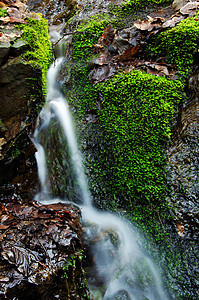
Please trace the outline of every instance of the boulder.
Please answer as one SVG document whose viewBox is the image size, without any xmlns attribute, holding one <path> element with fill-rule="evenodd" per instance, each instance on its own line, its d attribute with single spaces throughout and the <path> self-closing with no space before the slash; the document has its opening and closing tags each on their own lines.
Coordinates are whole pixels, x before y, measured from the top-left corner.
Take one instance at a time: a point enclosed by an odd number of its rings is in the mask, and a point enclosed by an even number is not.
<svg viewBox="0 0 199 300">
<path fill-rule="evenodd" d="M 0 239 L 1 243 L 0 252 L 0 299 L 18 299 L 22 300 L 29 299 L 75 299 L 89 299 L 83 271 L 82 262 L 84 255 L 82 249 L 82 231 L 80 223 L 80 212 L 76 207 L 61 203 L 46 205 L 45 206 L 32 201 L 27 204 L 22 204 L 20 200 L 15 197 L 11 201 L 5 198 L 1 203 L 0 222 Z"/>
</svg>

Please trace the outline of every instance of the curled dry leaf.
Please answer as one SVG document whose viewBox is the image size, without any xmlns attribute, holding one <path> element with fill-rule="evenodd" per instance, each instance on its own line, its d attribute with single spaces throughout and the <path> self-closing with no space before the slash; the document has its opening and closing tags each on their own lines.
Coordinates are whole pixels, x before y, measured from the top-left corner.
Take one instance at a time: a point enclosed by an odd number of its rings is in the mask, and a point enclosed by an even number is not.
<svg viewBox="0 0 199 300">
<path fill-rule="evenodd" d="M 162 26 L 162 23 L 166 20 L 163 18 L 158 18 L 160 17 L 153 18 L 149 16 L 147 16 L 148 20 L 147 19 L 142 21 L 140 20 L 139 20 L 134 23 L 134 26 L 139 29 L 145 31 L 151 31 L 155 28 L 158 28 Z"/>
<path fill-rule="evenodd" d="M 163 23 L 162 27 L 165 28 L 172 27 L 170 28 L 175 27 L 175 25 L 183 20 L 185 18 L 182 16 L 178 17 L 174 17 L 171 19 Z"/>
<path fill-rule="evenodd" d="M 180 9 L 181 14 L 185 15 L 189 15 L 191 11 L 199 8 L 199 2 L 195 2 L 197 1 L 193 2 L 190 2 L 188 3 Z"/>
<path fill-rule="evenodd" d="M 12 23 L 19 23 L 26 24 L 26 21 L 22 19 L 19 18 L 6 16 L 7 17 L 1 17 L 0 20 L 1 22 L 2 20 L 3 24 Z"/>
<path fill-rule="evenodd" d="M 100 55 L 99 58 L 93 59 L 94 60 L 90 61 L 90 64 L 97 65 L 102 65 L 110 63 L 113 58 L 111 55 Z"/>
</svg>

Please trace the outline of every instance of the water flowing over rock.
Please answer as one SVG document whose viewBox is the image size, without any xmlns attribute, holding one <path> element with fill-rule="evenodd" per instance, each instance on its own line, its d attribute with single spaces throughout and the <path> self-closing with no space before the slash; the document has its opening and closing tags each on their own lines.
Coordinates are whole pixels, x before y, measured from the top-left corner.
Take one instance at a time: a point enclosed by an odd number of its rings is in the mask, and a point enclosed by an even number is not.
<svg viewBox="0 0 199 300">
<path fill-rule="evenodd" d="M 186 75 L 179 73 L 178 64 L 169 63 L 168 53 L 161 55 L 153 61 L 146 51 L 147 45 L 163 33 L 174 32 L 182 20 L 196 22 L 198 21 L 197 13 L 199 1 L 174 1 L 172 6 L 155 9 L 147 9 L 138 13 L 140 1 L 88 1 L 84 0 L 51 2 L 51 1 L 37 2 L 30 0 L 27 5 L 44 14 L 49 20 L 55 59 L 61 55 L 67 59 L 62 65 L 61 74 L 50 79 L 47 98 L 47 104 L 40 115 L 32 142 L 30 136 L 35 126 L 35 120 L 43 100 L 40 68 L 28 63 L 19 57 L 30 47 L 21 37 L 22 32 L 15 29 L 13 23 L 26 24 L 24 17 L 25 6 L 18 1 L 8 11 L 8 15 L 1 18 L 0 47 L 0 70 L 3 75 L 0 79 L 5 101 L 1 101 L 4 108 L 0 114 L 0 141 L 3 193 L 1 200 L 0 229 L 2 233 L 2 246 L 0 250 L 0 266 L 2 273 L 0 280 L 1 291 L 0 298 L 21 299 L 54 299 L 125 299 L 177 299 L 198 299 L 198 271 L 196 266 L 198 253 L 198 182 L 198 73 L 197 69 L 198 53 L 195 44 L 190 53 L 189 72 L 194 71 L 187 83 L 183 85 L 190 100 L 180 99 L 187 102 L 181 108 L 176 120 L 171 121 L 176 124 L 167 147 L 165 140 L 161 141 L 161 148 L 166 147 L 165 153 L 166 159 L 159 164 L 166 163 L 164 196 L 168 192 L 166 200 L 160 195 L 148 202 L 147 196 L 156 188 L 161 172 L 157 171 L 156 175 L 158 179 L 150 182 L 150 193 L 141 199 L 141 190 L 133 197 L 129 198 L 125 191 L 130 188 L 124 186 L 120 195 L 117 191 L 117 184 L 109 196 L 100 177 L 106 173 L 110 161 L 114 160 L 115 149 L 108 141 L 104 144 L 105 137 L 100 116 L 115 121 L 110 115 L 120 111 L 114 127 L 109 126 L 107 133 L 113 130 L 112 140 L 116 137 L 118 128 L 121 127 L 122 138 L 117 141 L 121 150 L 118 158 L 119 166 L 109 170 L 113 179 L 118 171 L 126 177 L 132 171 L 125 164 L 126 148 L 135 160 L 144 153 L 135 153 L 134 146 L 123 141 L 127 130 L 129 137 L 135 127 L 125 127 L 121 117 L 126 114 L 129 124 L 134 117 L 124 95 L 122 100 L 121 109 L 117 110 L 119 103 L 119 91 L 117 101 L 108 102 L 110 106 L 104 114 L 108 94 L 93 88 L 100 84 L 104 85 L 120 73 L 115 83 L 115 91 L 125 75 L 138 69 L 151 75 L 151 82 L 155 82 L 154 78 L 165 78 L 164 84 L 171 79 L 171 85 Z M 91 186 L 95 196 L 94 202 L 100 207 L 118 210 L 118 215 L 97 211 L 93 206 L 83 166 L 84 161 L 89 166 L 88 173 Z M 71 123 L 70 109 L 75 113 L 75 118 L 80 118 L 78 125 L 79 137 L 85 156 L 79 151 Z M 152 135 L 143 148 L 149 149 L 141 160 L 148 162 L 146 169 L 152 165 L 156 168 L 155 158 L 150 152 L 150 142 L 156 139 Z M 137 186 L 143 186 L 148 179 L 141 172 L 134 169 L 132 181 L 137 178 Z M 34 198 L 42 203 L 29 200 L 36 191 L 37 179 L 34 154 L 35 150 L 41 187 Z M 100 167 L 102 151 L 106 156 L 106 163 L 104 169 L 100 169 L 96 184 L 92 169 Z M 148 129 L 143 123 L 138 132 L 144 138 L 152 129 L 154 120 L 152 119 Z M 153 108 L 161 118 L 158 92 L 155 85 L 153 94 L 157 107 Z M 86 262 L 82 265 L 83 254 L 82 233 L 80 222 L 80 209 L 82 213 L 81 221 L 84 229 L 84 251 L 87 256 Z M 133 89 L 138 89 L 144 100 L 147 93 L 142 80 Z M 59 90 L 61 85 L 69 100 L 71 108 L 66 102 Z M 145 232 L 146 239 L 140 234 L 143 244 L 139 238 L 135 225 Z M 65 201 L 78 203 L 79 209 L 70 204 L 51 204 Z M 87 272 L 87 279 L 91 293 L 91 297 L 86 286 L 83 266 Z M 166 101 L 162 108 L 165 114 L 171 109 Z M 135 226 L 122 219 L 123 214 L 128 216 Z M 58 49 L 60 40 L 67 41 L 62 50 Z M 163 277 L 169 292 L 165 292 L 160 273 Z M 39 18 L 33 13 L 25 13 L 27 17 Z M 147 252 L 156 257 L 157 267 Z M 35 84 L 25 87 L 28 82 L 31 77 Z M 107 178 L 107 186 L 112 184 L 111 178 Z M 187 35 L 183 33 L 185 38 L 185 46 L 187 41 Z M 55 62 L 50 71 L 54 72 Z M 137 104 L 141 95 L 137 95 Z M 148 238 L 156 242 L 149 243 Z M 149 103 L 150 95 L 145 101 Z M 34 89 L 37 85 L 39 92 Z M 162 123 L 169 121 L 165 118 Z M 134 90 L 129 92 L 133 96 Z"/>
</svg>

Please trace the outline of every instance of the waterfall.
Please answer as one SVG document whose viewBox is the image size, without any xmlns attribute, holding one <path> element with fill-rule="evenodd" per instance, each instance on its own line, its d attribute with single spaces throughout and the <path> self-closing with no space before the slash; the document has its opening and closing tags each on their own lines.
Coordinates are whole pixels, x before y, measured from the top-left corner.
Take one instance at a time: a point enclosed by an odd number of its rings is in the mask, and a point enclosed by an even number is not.
<svg viewBox="0 0 199 300">
<path fill-rule="evenodd" d="M 36 156 L 41 187 L 41 192 L 36 195 L 36 199 L 44 204 L 49 202 L 62 201 L 59 199 L 53 199 L 49 195 L 49 183 L 44 150 L 41 135 L 42 131 L 48 132 L 48 127 L 51 121 L 55 119 L 59 122 L 62 128 L 69 148 L 70 156 L 74 169 L 75 177 L 79 188 L 80 202 L 79 206 L 82 211 L 82 222 L 84 229 L 84 235 L 85 245 L 88 247 L 90 256 L 93 258 L 89 260 L 87 267 L 88 271 L 88 283 L 93 299 L 131 299 L 140 300 L 144 299 L 157 300 L 165 300 L 169 298 L 163 288 L 159 273 L 151 258 L 141 250 L 141 243 L 137 236 L 136 232 L 132 225 L 118 216 L 111 213 L 98 211 L 93 207 L 86 177 L 84 170 L 82 156 L 79 150 L 72 122 L 69 106 L 60 91 L 56 79 L 64 58 L 58 58 L 48 71 L 48 88 L 46 104 L 40 114 L 37 128 L 34 135 L 34 140 L 37 150 Z"/>
</svg>

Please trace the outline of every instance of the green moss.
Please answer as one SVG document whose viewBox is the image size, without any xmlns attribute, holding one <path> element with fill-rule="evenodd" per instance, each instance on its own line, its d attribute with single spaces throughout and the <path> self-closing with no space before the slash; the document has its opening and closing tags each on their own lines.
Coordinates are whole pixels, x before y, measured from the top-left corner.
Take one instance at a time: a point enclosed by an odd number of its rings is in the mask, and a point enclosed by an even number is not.
<svg viewBox="0 0 199 300">
<path fill-rule="evenodd" d="M 83 62 L 87 61 L 93 57 L 93 53 L 92 49 L 94 44 L 98 41 L 99 37 L 103 34 L 104 30 L 105 27 L 109 24 L 110 20 L 109 16 L 105 15 L 97 14 L 89 19 L 88 21 L 88 19 L 81 23 L 81 24 L 77 29 L 73 36 L 73 49 L 72 56 L 74 60 L 78 61 Z"/>
<path fill-rule="evenodd" d="M 168 4 L 172 2 L 171 0 L 127 0 L 123 2 L 121 6 L 115 5 L 114 4 L 114 3 L 110 5 L 110 11 L 115 14 L 119 17 L 120 16 L 127 15 L 138 12 L 138 10 L 139 10 L 144 8 L 145 10 L 147 7 L 151 7 L 159 5 L 164 5 Z"/>
<path fill-rule="evenodd" d="M 134 71 L 125 75 L 121 74 L 117 75 L 110 81 L 97 85 L 97 88 L 104 98 L 103 107 L 99 114 L 99 120 L 104 146 L 100 154 L 97 177 L 105 184 L 106 193 L 114 194 L 115 198 L 135 203 L 137 202 L 159 204 L 159 199 L 162 199 L 165 192 L 165 182 L 163 168 L 164 164 L 163 147 L 170 137 L 171 133 L 171 123 L 173 118 L 177 111 L 177 107 L 182 99 L 182 86 L 179 82 L 175 82 L 138 71 Z"/>
<path fill-rule="evenodd" d="M 49 40 L 48 31 L 48 25 L 47 20 L 46 20 L 40 16 L 40 20 L 35 20 L 28 18 L 27 20 L 27 24 L 23 24 L 17 25 L 17 29 L 18 28 L 23 30 L 22 39 L 26 41 L 29 47 L 29 48 L 23 55 L 24 58 L 28 60 L 28 62 L 33 63 L 35 63 L 41 67 L 42 71 L 42 77 L 43 85 L 45 86 L 46 81 L 46 77 L 47 71 L 50 65 L 52 56 L 51 45 Z"/>
<path fill-rule="evenodd" d="M 4 9 L 0 8 L 0 17 L 5 17 L 7 14 L 7 9 Z"/>
<path fill-rule="evenodd" d="M 74 297 L 78 299 L 81 294 L 81 299 L 90 299 L 90 295 L 89 295 L 87 282 L 84 269 L 82 263 L 85 256 L 82 250 L 79 251 L 74 253 L 69 256 L 64 267 L 63 266 L 64 274 L 64 275 L 66 279 L 66 286 L 68 294 L 67 300 L 68 299 L 74 299 Z"/>
<path fill-rule="evenodd" d="M 194 55 L 198 50 L 199 23 L 197 17 L 191 17 L 193 18 L 188 18 L 182 21 L 175 27 L 169 30 L 163 32 L 158 35 L 153 37 L 146 50 L 153 58 L 157 58 L 166 56 L 167 62 L 173 64 L 177 70 L 179 70 L 183 76 L 187 76 L 189 72 L 190 68 L 194 61 Z"/>
</svg>

